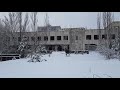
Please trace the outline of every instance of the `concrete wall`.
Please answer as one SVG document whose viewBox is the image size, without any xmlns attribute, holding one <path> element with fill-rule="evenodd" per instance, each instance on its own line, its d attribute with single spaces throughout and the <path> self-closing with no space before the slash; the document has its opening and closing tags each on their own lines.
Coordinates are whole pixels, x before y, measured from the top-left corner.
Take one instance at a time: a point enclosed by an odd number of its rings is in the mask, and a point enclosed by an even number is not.
<svg viewBox="0 0 120 90">
<path fill-rule="evenodd" d="M 41 41 L 36 41 L 40 44 L 46 44 L 53 45 L 58 44 L 62 44 L 66 45 L 70 43 L 69 36 L 69 32 L 67 31 L 51 31 L 49 32 L 39 32 L 35 33 L 33 32 L 29 32 L 25 33 L 24 37 L 25 35 L 25 37 L 29 37 L 28 43 L 29 45 L 33 45 L 34 43 L 35 42 L 31 40 L 31 37 L 37 37 L 35 38 L 40 37 L 41 37 Z M 11 36 L 11 45 L 14 45 L 14 41 L 18 44 L 18 41 L 19 33 L 15 33 L 14 37 L 16 38 L 13 40 Z M 55 40 L 53 41 L 50 40 L 50 36 L 54 36 Z M 44 41 L 44 36 L 48 36 L 48 41 Z M 68 40 L 64 40 L 63 38 L 64 36 L 68 36 Z M 57 36 L 61 36 L 61 40 L 57 40 Z"/>
<path fill-rule="evenodd" d="M 98 35 L 98 30 L 85 30 L 84 42 L 85 40 L 84 44 L 97 44 L 98 46 L 98 41 L 100 40 L 94 40 L 94 35 Z M 91 40 L 86 40 L 86 35 L 91 35 Z"/>
<path fill-rule="evenodd" d="M 79 50 L 84 50 L 84 47 L 83 42 L 84 42 L 83 39 L 84 41 L 85 30 L 77 29 L 71 29 L 70 32 L 70 50 L 76 50 L 74 51 Z M 78 37 L 78 40 L 76 40 L 76 37 Z"/>
<path fill-rule="evenodd" d="M 66 44 L 64 45 L 69 44 L 69 32 L 65 31 L 51 31 L 49 32 L 38 32 L 37 36 L 41 36 L 42 37 L 42 41 L 38 42 L 41 44 L 55 45 L 56 44 Z M 44 36 L 48 36 L 48 41 L 44 41 Z M 52 41 L 50 40 L 50 36 L 54 36 L 54 40 Z M 68 40 L 64 40 L 63 38 L 64 36 L 68 36 Z M 61 40 L 57 40 L 57 36 L 61 36 Z"/>
<path fill-rule="evenodd" d="M 94 40 L 94 35 L 99 35 L 99 30 L 95 29 L 87 29 L 87 30 L 79 28 L 65 28 L 67 29 L 62 29 L 58 31 L 59 30 L 53 31 L 40 31 L 36 33 L 34 32 L 26 32 L 25 35 L 26 37 L 30 37 L 29 38 L 28 44 L 31 45 L 35 44 L 33 43 L 35 42 L 31 40 L 31 37 L 37 36 L 36 37 L 40 36 L 41 37 L 41 41 L 37 41 L 38 43 L 36 44 L 47 45 L 61 45 L 65 46 L 66 45 L 70 45 L 70 50 L 85 50 L 85 44 L 94 44 L 99 45 L 99 40 Z M 111 32 L 111 33 L 116 35 L 116 37 L 118 37 L 118 33 L 120 30 L 120 22 L 115 22 L 111 24 L 112 31 Z M 20 33 L 14 33 L 14 37 L 15 35 L 16 39 L 12 40 L 12 38 L 10 44 L 12 45 L 19 44 L 18 40 L 19 34 Z M 86 40 L 86 35 L 91 35 L 91 40 Z M 54 36 L 55 38 L 55 40 L 53 41 L 50 40 L 50 36 Z M 105 35 L 105 30 L 101 30 L 101 38 L 104 33 Z M 48 36 L 48 41 L 44 41 L 44 36 Z M 63 40 L 63 36 L 68 36 L 68 40 Z M 102 39 L 101 43 L 104 44 L 105 44 L 107 40 Z M 61 40 L 57 40 L 57 36 L 61 36 Z M 119 26 L 119 30 L 115 28 L 115 27 Z M 76 40 L 76 36 L 78 36 L 78 40 Z"/>
</svg>

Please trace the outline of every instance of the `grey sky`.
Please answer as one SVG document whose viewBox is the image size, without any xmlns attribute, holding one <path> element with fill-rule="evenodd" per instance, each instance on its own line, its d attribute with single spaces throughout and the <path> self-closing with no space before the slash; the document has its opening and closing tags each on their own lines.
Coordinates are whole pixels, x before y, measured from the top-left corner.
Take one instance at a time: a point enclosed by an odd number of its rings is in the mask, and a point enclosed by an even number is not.
<svg viewBox="0 0 120 90">
<path fill-rule="evenodd" d="M 99 12 L 48 12 L 50 24 L 53 25 L 60 25 L 62 28 L 67 27 L 82 27 L 93 28 L 97 28 L 97 23 L 96 25 L 97 19 L 97 13 Z M 43 26 L 44 24 L 44 20 L 45 12 L 39 12 L 38 17 L 39 21 L 38 24 L 39 26 Z M 120 12 L 114 12 L 115 20 L 118 20 L 116 21 L 120 20 Z M 6 13 L 6 12 L 0 12 L 0 17 L 4 18 L 2 17 L 7 14 Z"/>
</svg>

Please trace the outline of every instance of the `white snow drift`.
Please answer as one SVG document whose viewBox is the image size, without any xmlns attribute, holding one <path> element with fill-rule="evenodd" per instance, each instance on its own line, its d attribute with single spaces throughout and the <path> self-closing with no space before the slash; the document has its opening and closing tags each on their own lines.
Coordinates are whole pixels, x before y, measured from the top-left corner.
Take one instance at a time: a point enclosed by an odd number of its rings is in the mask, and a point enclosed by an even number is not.
<svg viewBox="0 0 120 90">
<path fill-rule="evenodd" d="M 0 62 L 0 78 L 108 78 L 110 77 L 115 78 L 119 78 L 120 76 L 120 61 L 118 60 L 105 60 L 104 57 L 95 52 L 90 52 L 90 54 L 83 54 L 85 55 L 77 54 L 79 55 L 72 54 L 68 57 L 66 57 L 64 52 L 53 52 L 53 53 L 50 57 L 47 55 L 45 55 L 42 57 L 48 61 L 40 62 L 35 62 L 37 63 L 31 62 L 26 62 L 31 59 L 29 58 L 25 59 L 11 60 L 10 61 Z"/>
</svg>

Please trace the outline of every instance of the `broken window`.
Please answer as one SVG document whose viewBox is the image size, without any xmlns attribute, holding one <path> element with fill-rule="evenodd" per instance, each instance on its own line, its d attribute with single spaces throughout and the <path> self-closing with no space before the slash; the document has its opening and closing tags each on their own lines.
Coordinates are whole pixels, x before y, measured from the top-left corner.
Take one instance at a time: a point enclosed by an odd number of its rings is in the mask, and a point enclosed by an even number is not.
<svg viewBox="0 0 120 90">
<path fill-rule="evenodd" d="M 102 35 L 102 39 L 107 39 L 107 35 L 105 34 L 106 35 Z"/>
<path fill-rule="evenodd" d="M 78 40 L 78 36 L 76 36 L 76 40 Z"/>
<path fill-rule="evenodd" d="M 68 40 L 68 36 L 64 36 L 64 40 Z"/>
<path fill-rule="evenodd" d="M 94 35 L 94 40 L 98 40 L 99 39 L 99 35 Z"/>
<path fill-rule="evenodd" d="M 57 40 L 61 40 L 61 36 L 57 36 Z"/>
<path fill-rule="evenodd" d="M 36 38 L 38 39 L 36 40 L 41 41 L 41 37 L 40 36 Z"/>
<path fill-rule="evenodd" d="M 54 40 L 54 36 L 51 36 L 50 39 L 52 42 Z"/>
<path fill-rule="evenodd" d="M 91 35 L 86 35 L 86 40 L 91 40 Z"/>
<path fill-rule="evenodd" d="M 48 41 L 48 36 L 44 36 L 44 41 Z"/>
</svg>

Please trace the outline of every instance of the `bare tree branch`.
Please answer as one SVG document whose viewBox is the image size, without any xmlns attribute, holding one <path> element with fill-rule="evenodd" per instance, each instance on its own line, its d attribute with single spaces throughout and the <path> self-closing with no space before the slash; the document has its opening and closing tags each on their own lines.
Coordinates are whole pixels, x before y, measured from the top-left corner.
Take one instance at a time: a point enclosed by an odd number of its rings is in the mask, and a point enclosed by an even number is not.
<svg viewBox="0 0 120 90">
<path fill-rule="evenodd" d="M 23 32 L 26 32 L 27 28 L 29 24 L 29 18 L 28 13 L 26 13 L 23 26 Z"/>
<path fill-rule="evenodd" d="M 37 12 L 32 12 L 31 15 L 31 28 L 34 33 L 33 37 L 34 39 L 33 43 L 34 41 L 34 46 L 33 46 L 35 53 L 36 51 L 36 47 L 37 49 L 36 45 L 38 44 L 36 38 L 37 40 L 37 23 L 38 21 L 37 16 Z"/>
</svg>

